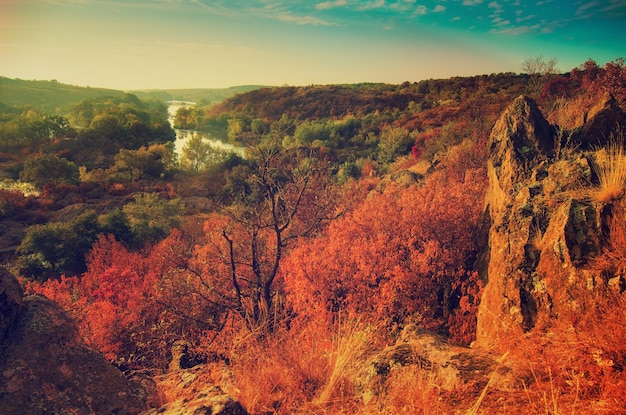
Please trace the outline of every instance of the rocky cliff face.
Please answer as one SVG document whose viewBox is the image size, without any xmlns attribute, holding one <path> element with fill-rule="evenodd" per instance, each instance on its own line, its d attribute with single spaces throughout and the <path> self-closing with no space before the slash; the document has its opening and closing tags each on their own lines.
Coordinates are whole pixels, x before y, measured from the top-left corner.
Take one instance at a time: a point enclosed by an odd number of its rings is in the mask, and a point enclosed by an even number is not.
<svg viewBox="0 0 626 415">
<path fill-rule="evenodd" d="M 597 180 L 592 165 L 597 148 L 605 143 L 620 122 L 626 127 L 624 112 L 608 98 L 579 130 L 571 134 L 576 144 L 555 157 L 556 131 L 545 119 L 535 103 L 530 98 L 522 96 L 514 101 L 494 126 L 489 141 L 490 157 L 488 163 L 490 186 L 486 202 L 486 214 L 489 225 L 489 241 L 487 250 L 486 283 L 478 316 L 477 345 L 497 349 L 500 340 L 544 326 L 560 315 L 577 311 L 579 294 L 607 282 L 586 267 L 587 263 L 601 248 L 612 206 L 610 202 L 599 202 L 594 200 L 591 189 Z"/>
<path fill-rule="evenodd" d="M 3 415 L 52 414 L 137 414 L 144 405 L 138 397 L 142 393 L 127 381 L 121 372 L 108 363 L 102 356 L 86 347 L 81 340 L 75 324 L 57 304 L 43 297 L 35 296 L 22 297 L 17 281 L 5 271 L 0 271 L 0 308 L 2 312 L 0 323 L 0 370 L 0 411 Z"/>
</svg>

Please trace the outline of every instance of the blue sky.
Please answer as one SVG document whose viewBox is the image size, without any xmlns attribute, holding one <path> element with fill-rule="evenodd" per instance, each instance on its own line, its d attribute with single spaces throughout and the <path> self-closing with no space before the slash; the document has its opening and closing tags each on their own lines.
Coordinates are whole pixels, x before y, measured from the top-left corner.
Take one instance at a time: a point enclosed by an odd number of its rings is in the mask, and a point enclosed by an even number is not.
<svg viewBox="0 0 626 415">
<path fill-rule="evenodd" d="M 529 57 L 557 58 L 559 70 L 568 71 L 590 58 L 601 64 L 626 55 L 626 0 L 583 0 L 579 1 L 535 0 L 331 0 L 327 1 L 305 0 L 281 1 L 267 0 L 0 0 L 0 76 L 27 79 L 53 79 L 70 84 L 123 89 L 207 87 L 224 87 L 247 84 L 288 85 L 370 82 L 398 82 L 504 72 L 520 72 L 522 60 Z"/>
</svg>

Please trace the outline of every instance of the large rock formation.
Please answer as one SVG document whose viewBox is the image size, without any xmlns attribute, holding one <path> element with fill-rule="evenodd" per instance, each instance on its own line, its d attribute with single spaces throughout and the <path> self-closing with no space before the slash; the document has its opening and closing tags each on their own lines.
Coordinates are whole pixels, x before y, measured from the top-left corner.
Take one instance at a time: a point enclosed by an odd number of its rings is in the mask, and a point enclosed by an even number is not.
<svg viewBox="0 0 626 415">
<path fill-rule="evenodd" d="M 138 392 L 122 373 L 106 361 L 102 356 L 86 347 L 80 338 L 76 325 L 70 318 L 55 302 L 39 296 L 29 296 L 22 299 L 16 293 L 16 280 L 7 273 L 0 273 L 0 306 L 3 311 L 2 323 L 5 335 L 0 347 L 0 411 L 3 415 L 54 414 L 127 414 L 139 413 L 143 408 L 143 404 L 136 396 Z"/>
<path fill-rule="evenodd" d="M 579 306 L 576 293 L 587 291 L 602 283 L 600 276 L 590 273 L 584 269 L 589 260 L 600 248 L 610 206 L 603 202 L 594 201 L 588 186 L 596 179 L 592 167 L 593 151 L 580 152 L 573 149 L 556 157 L 553 150 L 556 137 L 554 131 L 531 99 L 521 96 L 504 112 L 493 128 L 489 141 L 490 157 L 488 163 L 490 186 L 487 198 L 487 221 L 490 225 L 485 286 L 478 315 L 477 345 L 498 349 L 499 342 L 547 324 L 553 319 L 565 313 L 576 312 Z M 603 124 L 603 119 L 624 119 L 619 115 L 620 109 L 608 103 L 585 123 L 578 138 L 590 142 L 589 134 L 607 136 L 616 125 Z"/>
<path fill-rule="evenodd" d="M 21 309 L 22 299 L 22 291 L 17 280 L 10 274 L 2 268 L 0 268 L 0 342 L 4 339 L 5 335 L 10 331 L 14 324 Z"/>
</svg>

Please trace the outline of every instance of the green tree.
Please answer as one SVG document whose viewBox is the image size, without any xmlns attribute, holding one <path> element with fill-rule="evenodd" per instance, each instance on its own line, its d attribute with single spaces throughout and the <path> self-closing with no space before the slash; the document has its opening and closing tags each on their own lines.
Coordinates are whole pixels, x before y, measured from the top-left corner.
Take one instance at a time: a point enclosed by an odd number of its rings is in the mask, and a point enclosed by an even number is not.
<svg viewBox="0 0 626 415">
<path fill-rule="evenodd" d="M 149 147 L 142 147 L 136 150 L 121 149 L 115 158 L 115 163 L 112 169 L 114 173 L 120 173 L 127 176 L 131 182 L 145 178 L 157 178 L 164 174 L 167 160 L 168 160 L 168 149 L 163 145 L 153 145 Z"/>
<path fill-rule="evenodd" d="M 32 226 L 27 229 L 26 234 L 17 252 L 20 256 L 21 271 L 24 276 L 41 279 L 57 278 L 63 275 L 77 275 L 85 271 L 85 257 L 97 239 L 100 229 L 95 212 L 87 211 L 70 222 L 58 223 L 52 223 Z"/>
<path fill-rule="evenodd" d="M 122 210 L 126 216 L 134 234 L 136 242 L 140 245 L 159 241 L 166 237 L 174 227 L 178 226 L 180 222 L 181 216 L 184 212 L 184 202 L 179 198 L 168 200 L 160 198 L 156 193 L 141 193 L 134 196 L 135 201 L 125 205 Z"/>
<path fill-rule="evenodd" d="M 180 164 L 182 169 L 191 171 L 197 173 L 205 167 L 209 159 L 209 155 L 212 150 L 212 146 L 206 141 L 203 138 L 200 134 L 193 134 L 193 135 L 182 148 L 181 160 Z"/>
<path fill-rule="evenodd" d="M 381 133 L 378 149 L 379 147 L 378 160 L 383 163 L 388 163 L 394 159 L 398 155 L 408 153 L 410 147 L 415 141 L 415 136 L 409 132 L 406 128 L 400 127 L 386 127 Z"/>
<path fill-rule="evenodd" d="M 38 157 L 30 157 L 25 160 L 23 169 L 19 176 L 22 181 L 30 182 L 41 189 L 45 183 L 52 183 L 56 185 L 63 183 L 74 184 L 80 183 L 80 178 L 79 169 L 76 164 L 65 159 L 52 154 L 44 154 Z"/>
<path fill-rule="evenodd" d="M 133 245 L 135 237 L 129 220 L 125 213 L 119 208 L 111 211 L 99 218 L 99 223 L 102 233 L 113 235 L 117 241 L 122 242 L 128 246 Z"/>
</svg>

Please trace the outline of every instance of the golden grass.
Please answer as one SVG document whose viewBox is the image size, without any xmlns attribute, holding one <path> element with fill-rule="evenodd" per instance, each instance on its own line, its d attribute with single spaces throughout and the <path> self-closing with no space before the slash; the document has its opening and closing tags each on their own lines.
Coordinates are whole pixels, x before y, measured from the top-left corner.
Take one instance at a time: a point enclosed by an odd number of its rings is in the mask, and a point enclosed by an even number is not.
<svg viewBox="0 0 626 415">
<path fill-rule="evenodd" d="M 598 177 L 599 182 L 599 186 L 594 195 L 594 199 L 599 202 L 607 203 L 620 199 L 624 196 L 624 190 L 626 183 L 626 155 L 623 144 L 623 134 L 618 136 L 613 136 L 609 141 L 606 147 L 596 152 L 596 158 L 593 164 L 594 169 Z"/>
<path fill-rule="evenodd" d="M 357 321 L 349 321 L 345 323 L 338 323 L 336 334 L 331 349 L 328 354 L 329 362 L 329 374 L 327 379 L 320 391 L 317 397 L 313 400 L 313 404 L 322 406 L 332 401 L 337 395 L 341 396 L 341 387 L 348 387 L 352 379 L 356 378 L 364 357 L 366 353 L 371 345 L 371 340 L 372 328 Z"/>
</svg>

